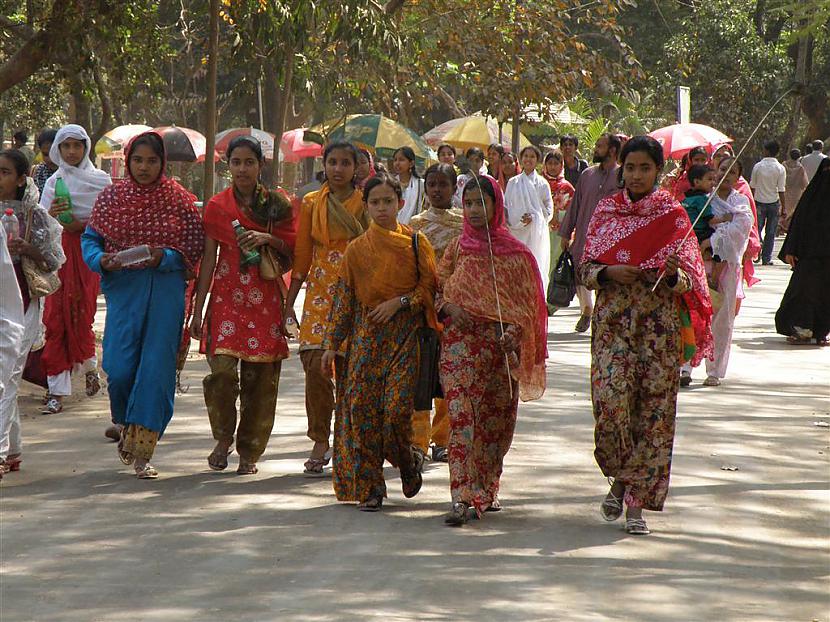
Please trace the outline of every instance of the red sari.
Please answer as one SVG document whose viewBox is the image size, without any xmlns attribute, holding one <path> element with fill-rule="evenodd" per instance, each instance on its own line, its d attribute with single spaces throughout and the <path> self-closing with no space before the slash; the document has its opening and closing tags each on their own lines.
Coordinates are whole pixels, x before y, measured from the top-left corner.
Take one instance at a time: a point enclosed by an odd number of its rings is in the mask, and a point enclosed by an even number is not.
<svg viewBox="0 0 830 622">
<path fill-rule="evenodd" d="M 199 350 L 210 355 L 223 354 L 250 362 L 274 362 L 288 357 L 288 346 L 282 331 L 282 295 L 278 280 L 266 280 L 261 277 L 257 266 L 242 267 L 241 254 L 231 222 L 236 219 L 247 229 L 264 232 L 268 229 L 253 219 L 248 211 L 238 205 L 231 187 L 212 198 L 205 208 L 204 221 L 206 235 L 218 242 L 219 254 L 206 315 L 206 331 Z M 272 228 L 271 233 L 287 242 L 293 250 L 296 233 L 296 212 L 295 217 Z"/>
<path fill-rule="evenodd" d="M 95 338 L 93 327 L 100 284 L 100 277 L 88 268 L 83 259 L 80 242 L 82 231 L 72 232 L 64 230 L 62 237 L 62 247 L 66 257 L 66 261 L 57 273 L 62 284 L 58 291 L 46 298 L 43 322 L 46 329 L 46 343 L 40 361 L 47 376 L 54 376 L 73 369 L 75 365 L 79 365 L 95 356 Z"/>
</svg>

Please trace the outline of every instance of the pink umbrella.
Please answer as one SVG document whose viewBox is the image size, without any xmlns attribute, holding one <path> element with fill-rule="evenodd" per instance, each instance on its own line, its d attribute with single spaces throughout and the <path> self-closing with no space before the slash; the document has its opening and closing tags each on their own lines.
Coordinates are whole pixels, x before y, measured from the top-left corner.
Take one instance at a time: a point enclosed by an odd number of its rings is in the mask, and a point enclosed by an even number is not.
<svg viewBox="0 0 830 622">
<path fill-rule="evenodd" d="M 323 152 L 322 145 L 312 142 L 307 142 L 303 139 L 306 128 L 299 128 L 292 130 L 286 131 L 282 136 L 280 147 L 285 162 L 299 162 L 302 158 L 316 157 L 321 156 Z"/>
<path fill-rule="evenodd" d="M 711 153 L 716 145 L 732 142 L 732 139 L 715 129 L 705 125 L 692 123 L 674 124 L 654 131 L 649 134 L 661 144 L 666 158 L 679 159 L 693 148 L 700 146 L 704 147 Z"/>
</svg>

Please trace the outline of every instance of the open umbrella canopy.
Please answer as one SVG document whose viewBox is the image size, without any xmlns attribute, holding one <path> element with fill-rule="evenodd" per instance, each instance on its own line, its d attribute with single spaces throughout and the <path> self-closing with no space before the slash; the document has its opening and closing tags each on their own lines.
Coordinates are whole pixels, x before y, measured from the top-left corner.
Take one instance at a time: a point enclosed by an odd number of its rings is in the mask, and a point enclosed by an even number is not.
<svg viewBox="0 0 830 622">
<path fill-rule="evenodd" d="M 732 139 L 715 129 L 705 125 L 693 123 L 675 124 L 653 131 L 649 135 L 659 142 L 663 148 L 665 158 L 679 159 L 693 148 L 700 146 L 704 147 L 711 153 L 717 145 L 732 142 Z"/>
<path fill-rule="evenodd" d="M 220 132 L 216 137 L 216 151 L 221 154 L 225 154 L 230 143 L 233 139 L 239 136 L 249 136 L 258 140 L 262 147 L 264 157 L 269 160 L 273 160 L 275 138 L 274 134 L 257 128 L 250 127 L 248 128 L 233 128 Z"/>
<path fill-rule="evenodd" d="M 433 149 L 442 143 L 447 143 L 463 151 L 473 147 L 477 147 L 485 151 L 490 144 L 501 142 L 506 149 L 510 150 L 512 139 L 512 125 L 508 123 L 502 123 L 502 140 L 499 142 L 499 125 L 496 119 L 479 115 L 474 115 L 450 120 L 434 128 L 423 135 L 423 138 Z M 520 133 L 520 149 L 532 144 L 524 135 Z"/>
<path fill-rule="evenodd" d="M 322 156 L 323 150 L 322 145 L 315 142 L 306 142 L 304 136 L 307 128 L 296 128 L 298 129 L 288 130 L 282 136 L 280 146 L 280 150 L 285 162 L 299 162 L 302 158 L 317 157 Z"/>
<path fill-rule="evenodd" d="M 428 161 L 437 159 L 436 155 L 422 139 L 413 131 L 385 116 L 373 114 L 357 114 L 324 123 L 308 130 L 305 134 L 306 140 L 315 134 L 323 136 L 325 142 L 348 141 L 367 149 L 379 158 L 390 158 L 399 147 L 408 146 L 412 148 L 420 165 Z"/>
<path fill-rule="evenodd" d="M 123 150 L 130 140 L 136 136 L 153 129 L 149 126 L 140 124 L 129 124 L 116 127 L 106 133 L 96 142 L 95 149 L 95 154 L 104 157 L 119 157 L 123 155 Z"/>
<path fill-rule="evenodd" d="M 206 139 L 204 135 L 194 129 L 174 126 L 162 126 L 153 129 L 163 137 L 168 162 L 189 162 L 204 161 L 206 153 Z M 214 151 L 214 162 L 220 157 Z"/>
</svg>

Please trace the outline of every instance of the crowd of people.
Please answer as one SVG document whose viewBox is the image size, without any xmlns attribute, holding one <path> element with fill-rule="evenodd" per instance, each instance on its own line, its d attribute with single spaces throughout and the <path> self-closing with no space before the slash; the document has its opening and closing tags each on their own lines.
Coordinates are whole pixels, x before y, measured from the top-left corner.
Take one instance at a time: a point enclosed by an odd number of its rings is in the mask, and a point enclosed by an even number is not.
<svg viewBox="0 0 830 622">
<path fill-rule="evenodd" d="M 70 125 L 39 135 L 40 165 L 18 148 L 0 152 L 0 201 L 8 203 L 1 240 L 0 475 L 20 469 L 23 454 L 17 392 L 26 369 L 37 362 L 46 390 L 43 413 L 58 414 L 72 389 L 72 373 L 82 373 L 87 396 L 101 390 L 93 327 L 99 290 L 107 300 L 102 352 L 113 424 L 105 433 L 117 443 L 118 458 L 144 480 L 160 476 L 151 461 L 173 415 L 177 381 L 193 338 L 210 366 L 203 382 L 207 418 L 216 444 L 206 459 L 210 470 L 224 471 L 236 450 L 238 475 L 254 475 L 274 427 L 281 368 L 296 338 L 304 375 L 310 452 L 302 470 L 310 477 L 331 477 L 336 498 L 369 513 L 381 510 L 387 494 L 384 461 L 399 469 L 403 496 L 418 495 L 425 459 L 448 463 L 451 506 L 443 520 L 454 527 L 501 509 L 498 484 L 515 429 L 519 402 L 540 399 L 546 391 L 548 317 L 559 309 L 545 300 L 560 257 L 566 252 L 576 265 L 577 332 L 592 331 L 591 396 L 595 420 L 595 458 L 610 487 L 600 506 L 602 517 L 612 522 L 624 514 L 627 533 L 649 534 L 642 510 L 660 511 L 668 492 L 678 391 L 692 382 L 692 369 L 705 361 L 706 386 L 717 386 L 726 377 L 733 327 L 746 288 L 755 284 L 754 261 L 770 265 L 779 214 L 788 233 L 779 257 L 795 270 L 775 322 L 791 344 L 827 344 L 830 279 L 830 164 L 818 141 L 809 156 L 792 152 L 785 166 L 777 161 L 778 144 L 770 140 L 747 182 L 729 144 L 690 150 L 674 174 L 663 177 L 664 149 L 649 136 L 602 135 L 593 147 L 592 166 L 579 156 L 577 137 L 563 135 L 558 148 L 524 147 L 516 156 L 497 144 L 466 150 L 464 173 L 459 172 L 455 146 L 440 145 L 438 160 L 422 174 L 410 147 L 396 149 L 388 171 L 367 151 L 347 142 L 331 143 L 324 150 L 322 179 L 300 199 L 262 185 L 263 148 L 255 138 L 239 136 L 226 149 L 232 185 L 198 209 L 192 194 L 166 175 L 165 142 L 152 130 L 136 137 L 125 147 L 127 178 L 114 182 L 91 162 L 92 144 L 83 127 Z M 300 316 L 294 305 L 305 288 Z"/>
</svg>

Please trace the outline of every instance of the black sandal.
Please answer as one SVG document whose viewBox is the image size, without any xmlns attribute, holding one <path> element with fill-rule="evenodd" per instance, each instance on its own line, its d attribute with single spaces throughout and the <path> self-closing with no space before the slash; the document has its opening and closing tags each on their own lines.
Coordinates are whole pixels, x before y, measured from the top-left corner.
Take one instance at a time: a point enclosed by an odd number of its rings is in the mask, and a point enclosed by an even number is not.
<svg viewBox="0 0 830 622">
<path fill-rule="evenodd" d="M 468 522 L 468 512 L 469 506 L 462 502 L 457 502 L 452 504 L 451 510 L 444 516 L 444 523 L 449 526 L 462 526 Z"/>
<path fill-rule="evenodd" d="M 228 467 L 228 458 L 234 450 L 231 445 L 224 454 L 215 448 L 207 458 L 208 465 L 211 470 L 218 471 L 222 471 Z"/>
<path fill-rule="evenodd" d="M 406 498 L 411 498 L 417 495 L 421 488 L 423 483 L 423 479 L 422 475 L 419 471 L 415 470 L 407 476 L 401 474 L 402 488 L 403 493 Z"/>
<path fill-rule="evenodd" d="M 371 496 L 365 501 L 361 503 L 356 506 L 358 510 L 366 512 L 379 512 L 382 508 L 383 501 L 383 497 L 377 496 Z"/>
</svg>

